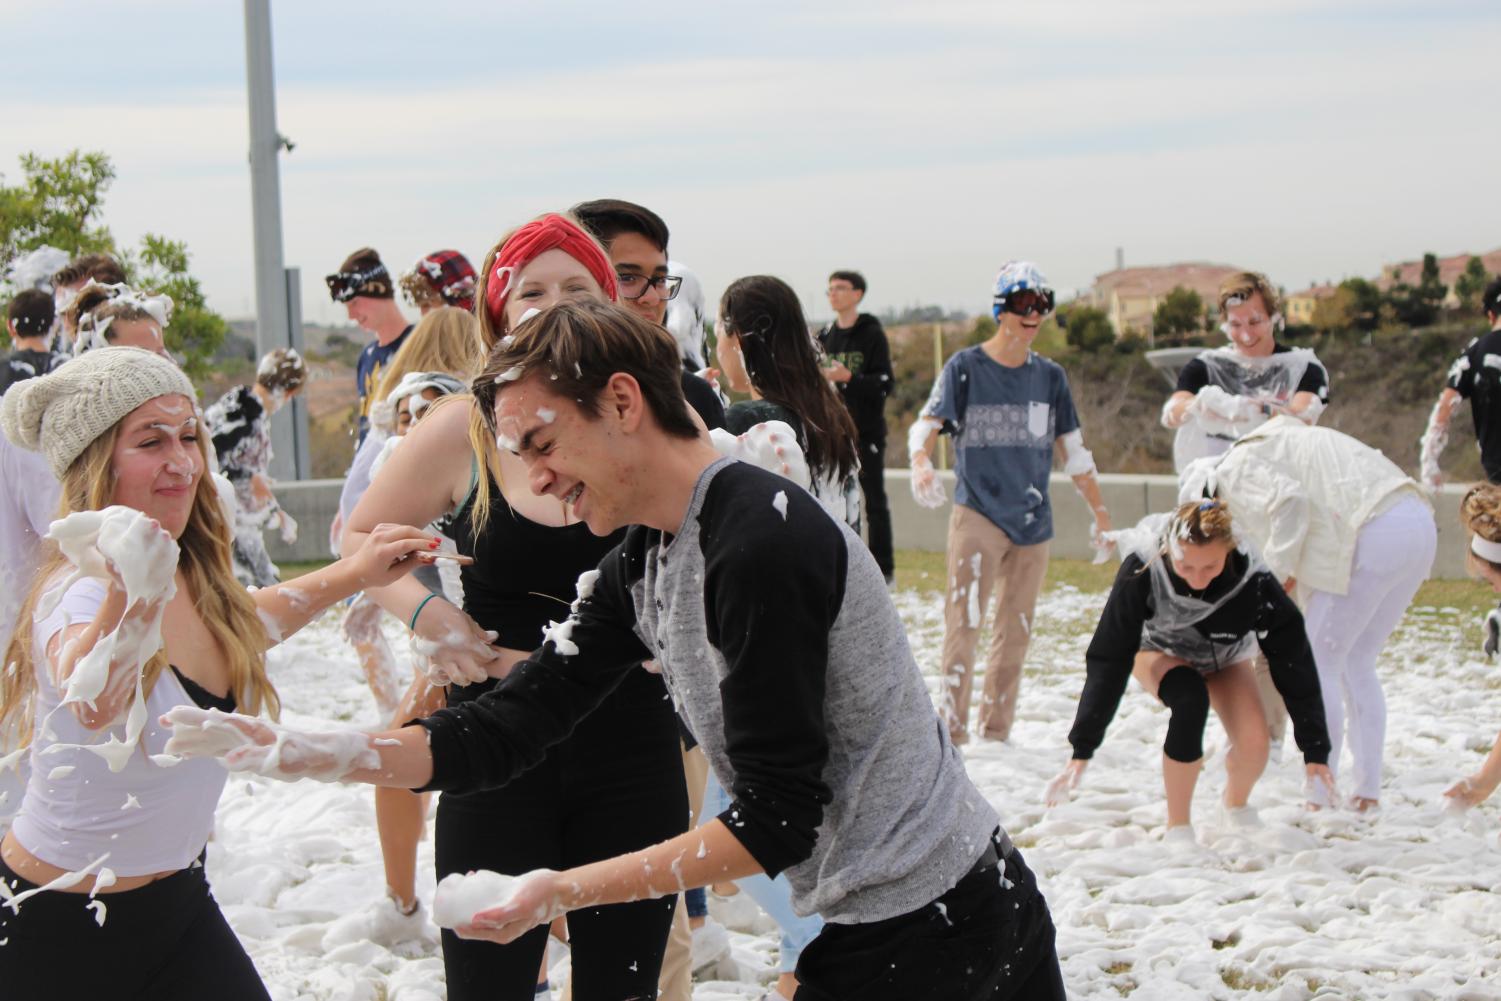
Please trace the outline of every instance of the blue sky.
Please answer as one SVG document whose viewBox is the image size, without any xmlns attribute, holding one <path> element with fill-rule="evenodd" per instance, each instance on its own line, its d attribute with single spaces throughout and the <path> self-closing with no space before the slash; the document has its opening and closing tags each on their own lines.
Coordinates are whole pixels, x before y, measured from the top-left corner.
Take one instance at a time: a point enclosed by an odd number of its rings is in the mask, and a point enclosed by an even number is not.
<svg viewBox="0 0 1501 1001">
<path fill-rule="evenodd" d="M 829 269 L 856 266 L 869 276 L 871 308 L 925 301 L 981 312 L 995 268 L 1010 257 L 1033 258 L 1062 290 L 1087 286 L 1123 246 L 1128 265 L 1207 259 L 1262 269 L 1288 288 L 1375 271 L 1388 260 L 1501 246 L 1501 218 L 1491 202 L 1499 146 L 1486 109 L 1501 13 L 1494 3 L 1260 2 L 873 0 L 860 3 L 703 3 L 671 9 L 573 3 L 460 5 L 443 17 L 418 4 L 272 3 L 279 127 L 298 147 L 281 161 L 286 261 L 302 268 L 306 319 L 341 319 L 320 281 L 354 247 L 373 244 L 398 269 L 430 250 L 455 245 L 477 261 L 503 231 L 535 214 L 595 196 L 627 197 L 655 208 L 673 228 L 673 255 L 698 269 L 712 295 L 738 275 L 769 271 L 792 282 L 815 317 L 827 313 L 821 291 Z M 253 300 L 242 11 L 239 3 L 0 3 L 6 57 L 0 64 L 0 172 L 14 178 L 19 153 L 104 149 L 120 171 L 105 212 L 119 238 L 154 231 L 187 241 L 212 304 L 232 317 L 249 313 Z"/>
</svg>

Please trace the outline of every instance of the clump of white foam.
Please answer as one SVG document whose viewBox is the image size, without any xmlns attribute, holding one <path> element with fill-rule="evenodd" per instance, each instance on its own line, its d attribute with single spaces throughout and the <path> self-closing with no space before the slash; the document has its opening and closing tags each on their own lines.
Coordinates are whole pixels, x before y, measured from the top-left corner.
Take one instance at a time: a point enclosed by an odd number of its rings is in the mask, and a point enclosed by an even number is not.
<svg viewBox="0 0 1501 1001">
<path fill-rule="evenodd" d="M 432 920 L 441 927 L 452 928 L 471 924 L 476 913 L 507 904 L 516 888 L 518 878 L 485 869 L 465 874 L 454 873 L 445 877 L 438 883 L 432 906 Z"/>
<path fill-rule="evenodd" d="M 104 580 L 124 591 L 126 612 L 119 625 L 76 659 L 59 704 L 98 710 L 101 703 L 107 706 L 122 705 L 132 685 L 136 692 L 127 715 L 124 740 L 112 734 L 103 744 L 81 745 L 106 760 L 112 772 L 122 771 L 147 722 L 141 668 L 161 648 L 161 621 L 166 605 L 176 592 L 175 577 L 179 554 L 177 543 L 149 517 L 134 508 L 111 506 L 99 511 L 76 512 L 51 524 L 48 534 L 76 570 L 43 599 L 42 615 L 50 614 L 72 583 L 86 576 Z M 70 648 L 65 646 L 61 661 L 70 660 Z"/>
<path fill-rule="evenodd" d="M 562 656 L 576 656 L 579 652 L 579 647 L 571 638 L 572 630 L 577 620 L 571 617 L 561 622 L 550 621 L 544 632 L 542 641 L 544 645 L 549 642 L 553 644 L 555 651 Z"/>
<path fill-rule="evenodd" d="M 783 421 L 766 421 L 752 427 L 738 437 L 720 429 L 710 430 L 710 436 L 715 448 L 723 455 L 749 463 L 793 481 L 805 489 L 812 489 L 812 476 L 793 429 Z"/>
</svg>

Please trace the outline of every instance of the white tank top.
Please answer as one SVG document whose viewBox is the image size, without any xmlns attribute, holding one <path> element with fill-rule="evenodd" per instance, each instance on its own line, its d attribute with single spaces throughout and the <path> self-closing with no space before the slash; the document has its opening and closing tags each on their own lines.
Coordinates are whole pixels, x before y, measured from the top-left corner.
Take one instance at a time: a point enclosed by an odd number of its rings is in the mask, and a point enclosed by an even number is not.
<svg viewBox="0 0 1501 1001">
<path fill-rule="evenodd" d="M 93 732 L 82 726 L 70 707 L 59 707 L 60 692 L 51 682 L 45 650 L 50 639 L 69 625 L 90 623 L 107 593 L 103 581 L 83 578 L 71 586 L 52 614 L 35 621 L 36 724 L 30 757 L 31 773 L 12 830 L 21 845 L 40 860 L 67 870 L 78 870 L 108 854 L 105 865 L 120 876 L 136 876 L 189 867 L 203 849 L 212 828 L 214 810 L 228 775 L 215 759 L 189 759 L 168 768 L 153 763 L 147 755 L 162 753 L 170 733 L 159 725 L 158 718 L 174 706 L 194 704 L 172 671 L 163 671 L 147 698 L 147 723 L 138 746 L 121 772 L 111 772 L 104 759 L 87 749 L 56 746 L 100 744 L 112 735 L 124 739 L 124 715 L 116 725 Z"/>
</svg>

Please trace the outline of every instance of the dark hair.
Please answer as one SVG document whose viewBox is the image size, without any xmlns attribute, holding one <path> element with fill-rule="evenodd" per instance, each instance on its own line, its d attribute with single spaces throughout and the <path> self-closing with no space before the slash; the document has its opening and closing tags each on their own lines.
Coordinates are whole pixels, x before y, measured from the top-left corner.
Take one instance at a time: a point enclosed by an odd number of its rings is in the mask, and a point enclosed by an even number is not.
<svg viewBox="0 0 1501 1001">
<path fill-rule="evenodd" d="M 851 270 L 839 270 L 831 273 L 828 281 L 843 280 L 849 282 L 853 289 L 863 294 L 867 289 L 866 281 L 859 272 Z"/>
<path fill-rule="evenodd" d="M 1482 308 L 1484 312 L 1501 317 L 1501 276 L 1492 280 L 1485 288 L 1482 295 Z"/>
<path fill-rule="evenodd" d="M 53 275 L 52 282 L 55 287 L 73 285 L 88 279 L 92 279 L 102 284 L 122 284 L 127 280 L 120 263 L 107 254 L 94 253 L 75 258 Z"/>
<path fill-rule="evenodd" d="M 758 275 L 736 279 L 724 292 L 720 302 L 720 314 L 726 331 L 737 337 L 748 377 L 761 397 L 793 411 L 803 422 L 804 451 L 815 480 L 835 471 L 841 480 L 854 471 L 858 463 L 857 433 L 847 409 L 820 371 L 817 354 L 796 293 L 784 282 L 773 276 Z"/>
<path fill-rule="evenodd" d="M 33 337 L 45 335 L 51 328 L 55 318 L 55 304 L 52 296 L 38 289 L 27 289 L 18 293 L 10 302 L 7 312 L 8 319 L 13 326 L 17 337 Z"/>
<path fill-rule="evenodd" d="M 603 414 L 602 394 L 609 379 L 618 372 L 632 376 L 639 386 L 648 408 L 665 433 L 679 438 L 697 438 L 699 431 L 681 389 L 682 368 L 676 341 L 663 329 L 614 304 L 592 300 L 564 301 L 546 309 L 517 328 L 515 333 L 498 341 L 471 387 L 475 403 L 491 434 L 495 434 L 494 409 L 499 388 L 513 379 L 537 372 L 547 372 L 546 386 L 555 394 L 576 399 L 587 416 Z"/>
<path fill-rule="evenodd" d="M 669 241 L 669 232 L 665 223 L 657 214 L 642 206 L 619 199 L 598 199 L 577 203 L 569 212 L 608 249 L 616 237 L 623 233 L 633 233 L 643 236 L 666 255 Z"/>
</svg>

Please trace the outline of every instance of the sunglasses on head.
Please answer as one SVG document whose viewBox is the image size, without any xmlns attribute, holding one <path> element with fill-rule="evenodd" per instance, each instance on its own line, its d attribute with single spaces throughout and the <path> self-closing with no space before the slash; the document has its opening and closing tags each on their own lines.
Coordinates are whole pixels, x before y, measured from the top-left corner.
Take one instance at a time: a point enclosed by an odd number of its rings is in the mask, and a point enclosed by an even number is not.
<svg viewBox="0 0 1501 1001">
<path fill-rule="evenodd" d="M 1006 312 L 1025 317 L 1035 313 L 1044 315 L 1053 311 L 1055 303 L 1054 292 L 1050 289 L 1021 289 L 1008 294 L 1003 305 Z"/>
</svg>

